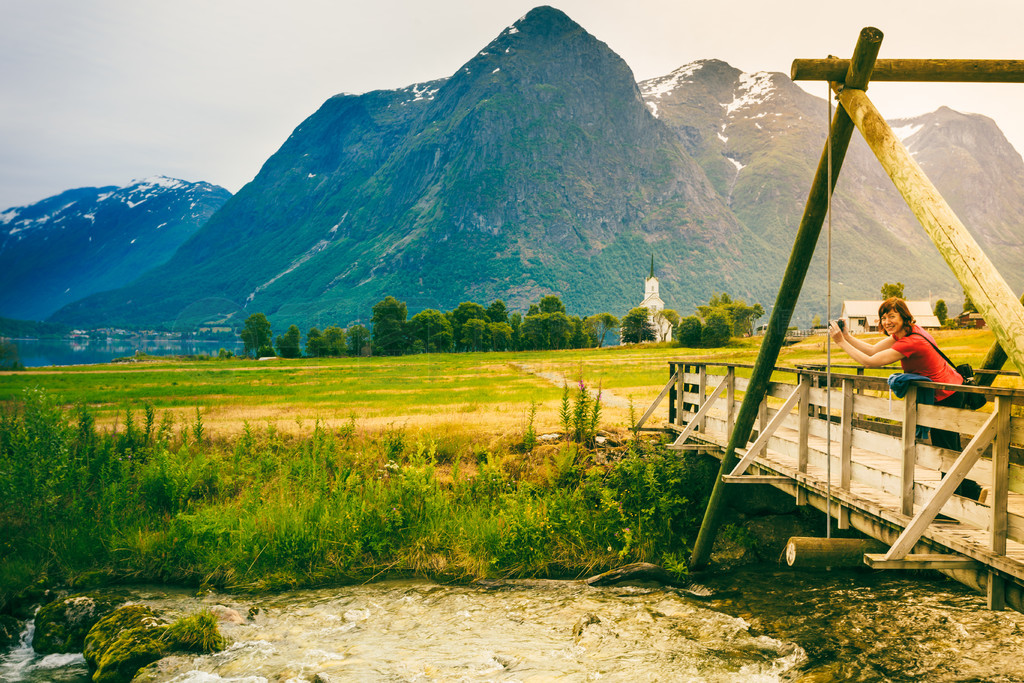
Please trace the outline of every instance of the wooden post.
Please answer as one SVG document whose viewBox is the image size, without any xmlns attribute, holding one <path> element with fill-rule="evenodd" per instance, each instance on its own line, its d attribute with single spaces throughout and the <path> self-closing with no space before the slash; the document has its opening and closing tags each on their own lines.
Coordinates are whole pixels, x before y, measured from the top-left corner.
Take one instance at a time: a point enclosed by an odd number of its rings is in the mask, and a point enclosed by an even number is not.
<svg viewBox="0 0 1024 683">
<path fill-rule="evenodd" d="M 991 550 L 1001 555 L 1006 555 L 1008 519 L 1007 511 L 1009 471 L 1009 454 L 1011 431 L 1011 409 L 1012 399 L 1008 397 L 996 396 L 994 410 L 997 415 L 996 424 L 996 433 L 992 453 L 992 470 L 993 484 L 991 506 Z M 987 579 L 987 601 L 989 609 L 1000 610 L 1005 607 L 1005 579 L 999 574 L 990 570 Z"/>
<path fill-rule="evenodd" d="M 810 377 L 799 373 L 797 377 L 799 388 L 798 417 L 798 449 L 797 454 L 798 472 L 806 474 L 807 470 L 809 450 L 809 438 L 810 408 L 809 401 Z M 807 491 L 801 486 L 797 486 L 796 505 L 807 505 Z"/>
<path fill-rule="evenodd" d="M 967 82 L 1024 83 L 1024 60 L 913 59 L 880 59 L 875 62 L 871 77 L 875 81 L 936 82 Z M 791 80 L 821 80 L 841 83 L 850 65 L 850 60 L 830 58 L 826 59 L 796 59 L 791 63 Z"/>
<path fill-rule="evenodd" d="M 807 271 L 815 250 L 828 205 L 828 198 L 835 186 L 852 134 L 852 122 L 841 106 L 837 108 L 828 132 L 831 143 L 831 184 L 829 180 L 829 147 L 827 143 L 821 155 L 790 257 L 755 364 L 735 426 L 732 431 L 691 557 L 691 568 L 706 566 L 718 527 L 719 513 L 727 485 L 721 478 L 735 467 L 736 451 L 746 443 L 757 413 L 757 407 L 766 391 Z M 844 81 L 852 87 L 866 87 L 882 40 L 882 32 L 872 28 L 865 28 L 861 32 Z"/>
<path fill-rule="evenodd" d="M 679 376 L 676 386 L 676 392 L 679 397 L 679 406 L 677 410 L 675 424 L 680 425 L 684 425 L 684 415 L 690 412 L 690 404 L 686 403 L 684 398 L 686 390 L 685 373 L 693 367 L 688 364 L 682 365 L 682 371 Z M 701 404 L 698 400 L 697 408 Z"/>
<path fill-rule="evenodd" d="M 841 431 L 841 438 L 840 487 L 847 492 L 850 488 L 852 476 L 852 447 L 853 425 L 853 381 L 845 378 L 842 383 L 843 397 Z"/>
<path fill-rule="evenodd" d="M 726 424 L 726 432 L 731 435 L 734 429 L 736 409 L 735 408 L 735 367 L 731 366 L 727 368 Z"/>
<path fill-rule="evenodd" d="M 917 393 L 916 385 L 910 384 L 905 397 L 904 412 L 902 428 L 901 504 L 901 514 L 908 516 L 913 516 L 914 493 L 914 476 L 916 464 Z"/>
<path fill-rule="evenodd" d="M 853 425 L 853 381 L 849 379 L 842 379 L 842 392 L 843 400 L 841 412 L 840 482 L 840 488 L 845 491 L 849 491 L 852 479 L 852 447 Z M 839 503 L 838 528 L 844 530 L 849 528 L 850 520 L 849 508 Z"/>
<path fill-rule="evenodd" d="M 705 401 L 707 386 L 707 366 L 702 364 L 699 369 L 699 387 L 698 391 L 700 398 L 698 402 L 698 408 Z M 702 433 L 706 433 L 706 418 L 701 417 L 696 429 Z"/>
<path fill-rule="evenodd" d="M 677 391 L 677 386 L 672 386 L 668 395 L 668 420 L 669 424 L 675 424 L 678 422 L 677 415 L 677 400 L 681 412 L 683 397 L 682 393 Z M 675 377 L 675 363 L 670 361 L 669 364 L 669 383 L 672 384 Z M 682 371 L 685 372 L 685 366 L 681 366 Z"/>
<path fill-rule="evenodd" d="M 1009 358 L 1020 373 L 1024 375 L 1024 316 L 1024 308 L 1006 282 L 921 169 L 864 92 L 848 85 L 839 94 L 840 101 L 911 209 L 930 237 L 970 298 L 986 321 Z"/>
</svg>

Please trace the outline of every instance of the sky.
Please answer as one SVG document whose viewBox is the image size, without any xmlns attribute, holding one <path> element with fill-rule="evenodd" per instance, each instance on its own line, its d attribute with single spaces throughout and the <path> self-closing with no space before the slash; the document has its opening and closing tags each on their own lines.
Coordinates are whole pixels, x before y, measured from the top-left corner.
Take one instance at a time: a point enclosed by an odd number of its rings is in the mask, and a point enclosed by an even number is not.
<svg viewBox="0 0 1024 683">
<path fill-rule="evenodd" d="M 396 88 L 451 75 L 504 29 L 540 3 L 532 0 L 131 0 L 0 0 L 0 209 L 29 204 L 74 187 L 117 185 L 155 175 L 214 183 L 237 193 L 298 125 L 332 95 Z M 794 58 L 850 57 L 861 28 L 874 25 L 885 33 L 878 58 L 1024 59 L 1024 3 L 1019 0 L 861 0 L 857 3 L 674 0 L 556 0 L 550 2 L 623 57 L 638 80 L 664 75 L 696 59 L 718 58 L 745 72 L 778 71 L 788 75 Z M 944 106 L 993 118 L 1018 151 L 1024 151 L 1024 84 L 906 84 L 878 82 L 867 92 L 886 118 L 920 115 Z M 825 98 L 825 83 L 804 82 L 805 90 Z M 828 114 L 823 103 L 822 130 Z"/>
</svg>

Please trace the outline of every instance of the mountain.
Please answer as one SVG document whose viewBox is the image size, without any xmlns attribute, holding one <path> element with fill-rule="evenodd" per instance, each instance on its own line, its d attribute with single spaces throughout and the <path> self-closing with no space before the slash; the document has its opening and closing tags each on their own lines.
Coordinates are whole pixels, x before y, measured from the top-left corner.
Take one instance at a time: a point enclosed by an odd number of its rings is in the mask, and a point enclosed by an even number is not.
<svg viewBox="0 0 1024 683">
<path fill-rule="evenodd" d="M 369 315 L 372 304 L 389 294 L 409 303 L 410 310 L 448 309 L 469 298 L 485 302 L 499 297 L 519 309 L 549 293 L 561 294 L 572 312 L 624 311 L 639 301 L 651 254 L 656 252 L 663 293 L 673 292 L 675 307 L 690 308 L 716 290 L 761 300 L 771 292 L 765 266 L 778 260 L 773 248 L 738 220 L 676 135 L 648 113 L 634 77 L 621 58 L 558 10 L 541 6 L 513 24 L 449 78 L 396 90 L 333 97 L 298 127 L 255 177 L 163 266 L 147 274 L 129 288 L 92 297 L 61 310 L 55 319 L 75 324 L 168 322 L 212 292 L 251 311 L 263 311 L 277 323 L 343 324 Z"/>
<path fill-rule="evenodd" d="M 686 316 L 717 291 L 770 306 L 784 271 L 827 129 L 827 102 L 804 91 L 781 73 L 746 74 L 719 60 L 703 60 L 639 84 L 621 58 L 559 10 L 541 6 L 510 26 L 450 77 L 399 89 L 333 97 L 298 126 L 258 173 L 166 262 L 124 288 L 87 297 L 59 310 L 52 319 L 70 325 L 148 325 L 235 321 L 254 311 L 266 313 L 276 327 L 366 323 L 373 305 L 389 294 L 407 303 L 410 312 L 502 299 L 519 311 L 545 294 L 561 295 L 572 313 L 625 312 L 639 303 L 653 253 L 665 304 Z M 856 132 L 833 199 L 832 313 L 844 299 L 871 298 L 885 282 L 903 282 L 910 298 L 943 297 L 955 312 L 963 292 L 865 144 Z M 895 121 L 914 154 L 1016 289 L 1024 288 L 1024 269 L 1020 269 L 1024 164 L 990 119 L 943 110 L 910 120 Z M 824 230 L 796 315 L 802 325 L 825 310 L 827 238 Z"/>
<path fill-rule="evenodd" d="M 810 95 L 781 73 L 746 74 L 718 60 L 702 60 L 683 66 L 668 75 L 639 83 L 650 111 L 675 131 L 741 222 L 774 246 L 787 251 L 795 233 L 826 136 L 828 113 L 826 100 Z M 937 251 L 861 137 L 855 132 L 833 197 L 832 228 L 833 309 L 837 311 L 843 298 L 874 298 L 884 282 L 905 282 L 907 295 L 925 299 L 932 295 L 945 297 L 952 311 L 962 300 L 962 290 Z M 990 118 L 943 109 L 919 117 L 889 121 L 921 166 L 1015 290 L 1024 289 L 1024 246 L 1024 163 Z M 802 293 L 803 310 L 815 309 L 823 315 L 827 280 L 827 230 L 825 226 Z"/>
<path fill-rule="evenodd" d="M 70 190 L 27 206 L 11 208 L 0 213 L 0 316 L 41 321 L 63 306 L 96 292 L 122 287 L 150 268 L 166 262 L 180 245 L 200 228 L 231 196 L 227 190 L 205 183 L 193 183 L 162 177 L 154 177 L 122 187 L 81 188 Z"/>
</svg>

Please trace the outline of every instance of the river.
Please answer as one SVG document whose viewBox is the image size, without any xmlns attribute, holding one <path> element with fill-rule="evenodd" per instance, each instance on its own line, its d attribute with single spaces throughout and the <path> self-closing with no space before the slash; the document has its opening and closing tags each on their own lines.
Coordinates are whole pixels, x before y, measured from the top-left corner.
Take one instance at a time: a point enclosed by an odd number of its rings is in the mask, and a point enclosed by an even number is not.
<svg viewBox="0 0 1024 683">
<path fill-rule="evenodd" d="M 244 346 L 239 340 L 225 341 L 214 341 L 147 339 L 138 338 L 126 339 L 113 338 L 109 339 L 14 339 L 9 341 L 17 347 L 18 360 L 26 367 L 59 366 L 108 363 L 117 358 L 133 356 L 138 352 L 156 356 L 203 354 L 216 356 L 222 347 L 238 355 L 244 352 Z"/>
<path fill-rule="evenodd" d="M 713 595 L 702 598 L 684 590 L 649 587 L 592 587 L 572 581 L 516 581 L 488 587 L 444 586 L 424 581 L 387 581 L 368 585 L 251 596 L 192 592 L 158 587 L 132 589 L 136 599 L 176 617 L 218 605 L 238 613 L 240 623 L 221 622 L 229 646 L 220 654 L 167 657 L 137 681 L 184 683 L 295 681 L 424 681 L 705 681 L 709 682 L 828 681 L 1024 681 L 1024 614 L 986 611 L 983 597 L 952 581 L 879 572 L 802 573 L 761 566 L 703 579 Z M 84 659 L 74 655 L 37 656 L 25 644 L 0 659 L 0 679 L 7 681 L 88 681 Z"/>
</svg>

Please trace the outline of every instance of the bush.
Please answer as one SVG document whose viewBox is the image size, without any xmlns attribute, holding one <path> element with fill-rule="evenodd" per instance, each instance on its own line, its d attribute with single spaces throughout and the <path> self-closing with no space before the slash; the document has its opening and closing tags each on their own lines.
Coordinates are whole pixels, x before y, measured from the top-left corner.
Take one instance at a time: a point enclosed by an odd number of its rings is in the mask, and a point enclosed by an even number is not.
<svg viewBox="0 0 1024 683">
<path fill-rule="evenodd" d="M 689 316 L 682 319 L 677 329 L 677 339 L 684 347 L 695 347 L 699 346 L 702 340 L 702 333 L 703 327 L 699 318 L 695 316 Z"/>
</svg>

